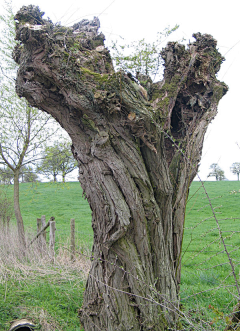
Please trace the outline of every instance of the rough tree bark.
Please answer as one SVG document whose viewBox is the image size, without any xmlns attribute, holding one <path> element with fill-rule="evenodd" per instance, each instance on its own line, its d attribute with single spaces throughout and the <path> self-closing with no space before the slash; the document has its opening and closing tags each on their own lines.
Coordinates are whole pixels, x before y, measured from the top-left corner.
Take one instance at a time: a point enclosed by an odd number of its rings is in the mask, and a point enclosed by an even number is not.
<svg viewBox="0 0 240 331">
<path fill-rule="evenodd" d="M 20 242 L 21 248 L 23 251 L 23 253 L 26 248 L 26 241 L 25 236 L 24 225 L 20 208 L 19 193 L 19 180 L 20 170 L 19 168 L 15 168 L 14 171 L 14 209 L 16 220 L 17 220 L 18 236 Z"/>
<path fill-rule="evenodd" d="M 19 180 L 21 168 L 22 164 L 29 141 L 28 136 L 27 136 L 23 150 L 19 158 L 18 163 L 15 167 L 9 163 L 7 158 L 5 157 L 1 144 L 0 145 L 0 154 L 5 163 L 12 172 L 14 177 L 14 211 L 17 222 L 18 236 L 19 241 L 23 254 L 25 254 L 26 244 L 25 234 L 24 227 L 23 219 L 21 213 L 20 207 L 19 192 Z"/>
<path fill-rule="evenodd" d="M 16 35 L 20 43 L 14 53 L 15 60 L 20 65 L 16 85 L 17 93 L 27 99 L 31 105 L 51 114 L 68 133 L 72 140 L 72 151 L 79 164 L 79 180 L 92 211 L 92 225 L 94 232 L 94 241 L 92 255 L 92 264 L 87 283 L 83 305 L 80 311 L 80 318 L 86 330 L 164 330 L 177 323 L 178 295 L 180 281 L 181 253 L 186 202 L 190 185 L 197 172 L 205 133 L 209 123 L 216 115 L 218 102 L 227 90 L 227 86 L 215 78 L 223 59 L 216 47 L 216 41 L 209 35 L 194 34 L 196 40 L 187 48 L 175 42 L 169 43 L 162 53 L 165 64 L 164 78 L 161 82 L 152 84 L 149 95 L 124 72 L 114 72 L 109 52 L 104 46 L 104 34 L 98 34 L 99 21 L 96 17 L 92 21 L 84 20 L 70 28 L 52 24 L 49 20 L 42 19 L 43 14 L 38 7 L 28 6 L 21 9 L 16 16 Z"/>
</svg>

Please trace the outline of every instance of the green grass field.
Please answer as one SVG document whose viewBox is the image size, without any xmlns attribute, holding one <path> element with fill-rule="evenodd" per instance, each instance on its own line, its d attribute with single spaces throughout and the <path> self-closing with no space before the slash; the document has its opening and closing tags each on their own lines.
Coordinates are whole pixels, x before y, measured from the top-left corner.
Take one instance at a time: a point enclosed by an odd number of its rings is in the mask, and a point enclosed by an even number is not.
<svg viewBox="0 0 240 331">
<path fill-rule="evenodd" d="M 211 317 L 216 330 L 222 330 L 224 321 L 221 317 L 223 312 L 225 314 L 231 313 L 232 307 L 236 302 L 234 295 L 238 294 L 236 290 L 234 277 L 221 239 L 221 235 L 224 239 L 227 248 L 235 268 L 237 281 L 239 281 L 239 266 L 240 258 L 239 254 L 240 240 L 240 206 L 239 202 L 240 194 L 240 182 L 221 181 L 223 182 L 206 182 L 204 185 L 212 205 L 211 209 L 210 203 L 201 184 L 197 182 L 192 183 L 187 206 L 185 222 L 184 240 L 183 245 L 182 258 L 181 296 L 183 307 L 195 310 L 201 306 L 202 313 Z M 221 231 L 220 235 L 217 223 L 214 217 L 212 209 L 213 207 Z M 216 308 L 209 309 L 209 305 Z"/>
<path fill-rule="evenodd" d="M 40 261 L 41 265 L 35 262 L 32 266 L 30 262 L 24 265 L 15 261 L 11 265 L 0 271 L 0 330 L 9 330 L 10 322 L 16 319 L 27 317 L 36 323 L 37 330 L 82 331 L 77 315 L 77 311 L 81 307 L 85 285 L 85 279 L 81 272 L 77 270 L 82 268 L 77 265 L 72 266 L 68 259 L 64 259 L 64 248 L 69 248 L 70 224 L 70 219 L 74 217 L 76 226 L 76 242 L 78 251 L 83 252 L 88 256 L 92 245 L 91 211 L 87 202 L 82 196 L 82 190 L 78 182 L 62 184 L 47 183 L 25 184 L 20 184 L 20 204 L 25 226 L 25 230 L 31 239 L 36 234 L 37 224 L 36 219 L 41 217 L 41 215 L 45 215 L 47 221 L 51 216 L 55 216 L 56 226 L 56 249 L 59 253 L 59 257 L 63 259 L 54 265 Z M 10 197 L 13 191 L 13 186 L 2 186 L 1 188 Z M 16 225 L 16 221 L 13 218 L 12 225 Z"/>
<path fill-rule="evenodd" d="M 183 311 L 192 311 L 193 319 L 197 311 L 204 318 L 212 319 L 214 330 L 223 330 L 224 320 L 221 315 L 231 312 L 232 306 L 237 302 L 233 295 L 237 294 L 231 268 L 221 240 L 216 221 L 205 193 L 199 182 L 193 182 L 190 192 L 187 206 L 182 257 L 181 303 Z M 79 276 L 76 267 L 69 271 L 66 275 L 69 279 L 63 277 L 66 270 L 62 267 L 50 265 L 52 272 L 44 274 L 40 279 L 33 274 L 22 276 L 15 270 L 15 277 L 8 276 L 0 278 L 0 330 L 8 330 L 9 322 L 14 319 L 30 315 L 39 326 L 37 330 L 41 330 L 39 316 L 40 312 L 44 312 L 49 323 L 56 324 L 54 330 L 60 330 L 77 331 L 81 329 L 78 323 L 77 310 L 81 305 L 85 283 L 84 280 L 77 281 Z M 61 250 L 63 246 L 67 246 L 67 242 L 70 232 L 70 219 L 74 218 L 76 223 L 77 239 L 77 246 L 79 251 L 89 252 L 92 244 L 91 211 L 86 200 L 82 196 L 82 190 L 78 182 L 65 183 L 56 183 L 20 184 L 20 201 L 25 227 L 31 238 L 36 232 L 36 218 L 46 214 L 46 221 L 53 215 L 56 220 L 56 250 Z M 237 281 L 239 270 L 240 222 L 240 182 L 206 182 L 205 187 L 210 199 L 220 226 L 222 234 L 235 267 Z M 7 191 L 9 197 L 12 193 L 12 186 L 0 188 Z M 12 274 L 9 266 L 7 275 Z M 210 309 L 209 305 L 216 307 Z"/>
<path fill-rule="evenodd" d="M 57 242 L 61 239 L 62 242 L 69 236 L 70 230 L 70 219 L 75 218 L 76 229 L 78 240 L 83 244 L 91 248 L 92 244 L 91 212 L 87 200 L 83 199 L 81 186 L 78 182 L 60 183 L 51 183 L 43 183 L 29 184 L 25 183 L 20 185 L 20 202 L 26 228 L 31 229 L 35 232 L 36 226 L 36 218 L 45 215 L 47 221 L 51 216 L 55 217 L 57 231 L 56 236 Z"/>
</svg>

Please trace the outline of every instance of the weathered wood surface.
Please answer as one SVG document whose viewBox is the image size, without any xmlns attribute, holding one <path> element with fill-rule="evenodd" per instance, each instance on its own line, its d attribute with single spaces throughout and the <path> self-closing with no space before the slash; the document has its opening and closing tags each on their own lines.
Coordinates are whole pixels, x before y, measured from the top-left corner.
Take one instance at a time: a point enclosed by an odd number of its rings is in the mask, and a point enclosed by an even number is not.
<svg viewBox="0 0 240 331">
<path fill-rule="evenodd" d="M 74 261 L 75 259 L 75 219 L 71 219 L 70 223 L 71 231 L 71 243 L 70 247 L 71 255 L 71 261 Z"/>
<path fill-rule="evenodd" d="M 42 233 L 41 237 L 42 243 L 42 249 L 45 253 L 47 249 L 46 238 L 46 233 L 45 229 Z M 41 221 L 42 227 L 43 229 L 46 225 L 46 216 L 44 215 L 41 216 Z"/>
<path fill-rule="evenodd" d="M 47 223 L 37 234 L 30 242 L 28 246 L 28 247 L 41 235 L 42 235 L 49 226 L 51 221 L 52 221 L 56 218 L 52 217 L 51 217 L 49 221 Z"/>
<path fill-rule="evenodd" d="M 37 7 L 29 6 L 21 9 L 16 16 L 16 37 L 20 42 L 14 53 L 15 60 L 20 65 L 16 85 L 17 94 L 27 98 L 30 104 L 51 114 L 68 133 L 72 140 L 72 152 L 79 165 L 79 180 L 92 210 L 92 225 L 94 232 L 94 242 L 92 256 L 92 265 L 86 287 L 84 302 L 80 312 L 80 317 L 86 331 L 104 330 L 115 331 L 164 330 L 177 323 L 178 296 L 181 264 L 181 251 L 186 203 L 190 184 L 196 175 L 201 155 L 204 136 L 208 125 L 216 115 L 218 102 L 227 91 L 227 86 L 215 78 L 223 59 L 216 47 L 216 41 L 209 35 L 194 34 L 195 41 L 187 48 L 175 42 L 169 43 L 162 53 L 165 64 L 164 79 L 158 83 L 151 84 L 148 95 L 142 93 L 136 84 L 123 71 L 115 73 L 109 52 L 104 46 L 104 35 L 97 32 L 100 24 L 97 17 L 92 21 L 84 20 L 70 28 L 53 25 L 50 21 L 42 19 L 42 14 Z"/>
<path fill-rule="evenodd" d="M 55 253 L 55 235 L 56 225 L 55 221 L 51 220 L 53 221 L 49 221 L 49 226 L 50 230 L 49 235 L 49 247 L 50 255 L 52 259 L 52 261 L 54 261 Z"/>
</svg>

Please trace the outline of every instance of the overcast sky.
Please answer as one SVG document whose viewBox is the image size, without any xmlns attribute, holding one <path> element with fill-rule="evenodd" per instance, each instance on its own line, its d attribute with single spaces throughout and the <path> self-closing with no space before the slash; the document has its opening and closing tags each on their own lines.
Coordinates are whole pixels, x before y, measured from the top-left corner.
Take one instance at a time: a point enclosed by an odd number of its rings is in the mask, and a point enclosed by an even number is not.
<svg viewBox="0 0 240 331">
<path fill-rule="evenodd" d="M 209 166 L 213 163 L 217 163 L 225 172 L 226 177 L 230 180 L 234 180 L 238 178 L 230 173 L 230 167 L 233 162 L 240 162 L 240 150 L 236 143 L 240 144 L 240 107 L 238 98 L 240 94 L 240 31 L 239 8 L 237 0 L 228 0 L 224 5 L 218 0 L 203 0 L 199 1 L 189 0 L 172 0 L 168 1 L 150 0 L 146 1 L 126 0 L 70 0 L 66 1 L 60 0 L 12 0 L 14 13 L 22 6 L 31 4 L 38 5 L 53 22 L 60 22 L 64 25 L 70 25 L 83 19 L 98 16 L 101 22 L 101 31 L 105 34 L 107 41 L 114 40 L 122 36 L 127 42 L 144 38 L 148 41 L 154 41 L 157 32 L 168 26 L 180 25 L 179 29 L 169 37 L 169 40 L 178 40 L 184 37 L 187 41 L 192 39 L 192 34 L 198 32 L 211 34 L 218 42 L 218 47 L 221 53 L 226 59 L 217 78 L 224 81 L 229 87 L 229 91 L 220 102 L 217 116 L 209 127 L 205 139 L 200 169 L 200 178 L 205 180 L 209 172 Z M 0 11 L 5 0 L 0 0 Z"/>
</svg>

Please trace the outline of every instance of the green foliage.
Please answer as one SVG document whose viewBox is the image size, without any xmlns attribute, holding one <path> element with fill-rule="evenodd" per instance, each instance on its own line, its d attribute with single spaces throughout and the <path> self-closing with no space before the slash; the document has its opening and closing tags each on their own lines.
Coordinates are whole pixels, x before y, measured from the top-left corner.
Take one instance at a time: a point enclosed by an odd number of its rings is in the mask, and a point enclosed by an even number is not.
<svg viewBox="0 0 240 331">
<path fill-rule="evenodd" d="M 225 179 L 226 179 L 224 173 L 224 171 L 219 167 L 217 163 L 213 163 L 210 167 L 211 171 L 208 176 L 209 177 L 213 177 L 211 176 L 215 177 L 216 181 L 221 181 Z"/>
<path fill-rule="evenodd" d="M 38 176 L 34 171 L 32 167 L 30 166 L 23 166 L 21 169 L 20 176 L 22 177 L 22 181 L 24 184 L 24 182 L 26 183 L 39 181 Z"/>
<path fill-rule="evenodd" d="M 10 87 L 8 82 L 13 83 L 15 75 L 17 69 L 17 65 L 12 58 L 12 52 L 14 48 L 17 43 L 15 40 L 15 36 L 14 17 L 12 10 L 12 6 L 11 1 L 5 1 L 5 13 L 1 14 L 0 17 L 1 39 L 0 40 L 0 69 L 1 85 L 0 83 L 1 91 L 1 97 L 5 88 L 7 91 Z"/>
<path fill-rule="evenodd" d="M 237 175 L 238 180 L 239 180 L 240 168 L 240 162 L 234 162 L 230 168 L 230 169 L 232 173 Z"/>
<path fill-rule="evenodd" d="M 48 177 L 53 176 L 54 181 L 57 182 L 57 176 L 59 173 L 62 177 L 62 181 L 65 182 L 65 178 L 67 174 L 71 172 L 77 168 L 77 161 L 73 157 L 71 150 L 70 143 L 66 140 L 62 142 L 55 142 L 53 146 L 46 147 L 44 151 L 44 156 L 37 168 L 37 172 L 45 175 Z"/>
<path fill-rule="evenodd" d="M 14 173 L 13 172 L 10 168 L 6 167 L 1 167 L 0 170 L 0 183 L 3 184 L 13 184 Z"/>
<path fill-rule="evenodd" d="M 168 27 L 163 32 L 159 32 L 155 41 L 151 43 L 147 42 L 143 39 L 139 41 L 135 41 L 129 44 L 120 45 L 116 42 L 112 44 L 112 57 L 114 61 L 115 65 L 118 70 L 122 70 L 127 71 L 137 77 L 139 75 L 150 76 L 154 80 L 157 75 L 159 75 L 159 71 L 162 65 L 161 52 L 162 44 L 167 37 L 173 32 L 177 30 L 179 26 L 175 25 L 176 26 L 172 28 Z"/>
</svg>

